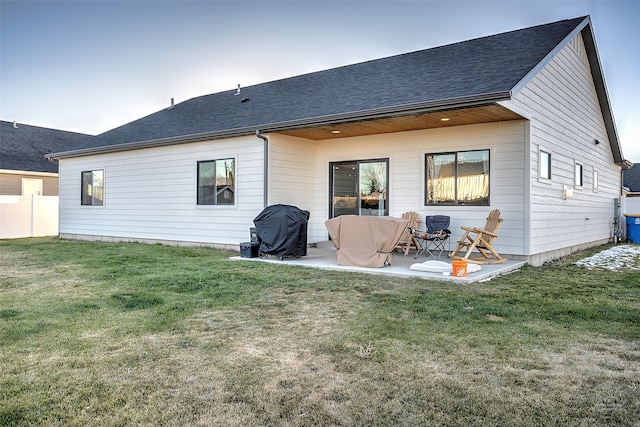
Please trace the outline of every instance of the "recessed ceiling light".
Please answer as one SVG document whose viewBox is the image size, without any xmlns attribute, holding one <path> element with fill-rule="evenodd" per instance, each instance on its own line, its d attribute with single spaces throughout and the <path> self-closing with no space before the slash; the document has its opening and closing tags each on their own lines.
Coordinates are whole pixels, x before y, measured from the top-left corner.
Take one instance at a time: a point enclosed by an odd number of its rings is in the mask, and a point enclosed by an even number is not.
<svg viewBox="0 0 640 427">
<path fill-rule="evenodd" d="M 448 118 L 444 117 L 446 118 L 442 118 L 439 120 L 445 122 L 450 120 L 450 118 Z"/>
<path fill-rule="evenodd" d="M 331 133 L 335 134 L 339 134 L 341 132 L 338 130 L 332 130 Z"/>
</svg>

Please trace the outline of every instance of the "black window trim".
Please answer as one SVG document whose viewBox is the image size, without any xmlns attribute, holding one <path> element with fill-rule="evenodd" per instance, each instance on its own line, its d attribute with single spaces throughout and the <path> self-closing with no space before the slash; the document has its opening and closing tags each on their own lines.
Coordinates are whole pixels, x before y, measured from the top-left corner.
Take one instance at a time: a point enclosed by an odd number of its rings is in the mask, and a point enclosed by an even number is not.
<svg viewBox="0 0 640 427">
<path fill-rule="evenodd" d="M 452 151 L 434 152 L 428 152 L 424 153 L 423 161 L 424 163 L 424 178 L 423 183 L 424 187 L 423 196 L 423 204 L 425 207 L 442 206 L 491 206 L 491 149 L 487 148 L 480 149 L 473 149 Z M 456 179 L 458 175 L 457 167 L 458 165 L 458 153 L 481 152 L 486 151 L 489 156 L 488 160 L 489 180 L 489 192 L 486 203 L 476 204 L 465 204 L 464 202 L 460 203 L 457 198 L 458 196 L 457 179 L 455 181 L 455 201 L 452 203 L 443 202 L 439 203 L 429 203 L 429 199 L 428 194 L 429 188 L 428 184 L 429 180 L 428 161 L 428 156 L 443 155 L 447 155 L 451 154 L 455 156 L 456 174 Z"/>
<path fill-rule="evenodd" d="M 204 160 L 198 160 L 196 163 L 196 181 L 195 185 L 196 197 L 196 207 L 236 207 L 237 205 L 236 182 L 237 160 L 236 156 L 229 156 L 227 157 L 215 158 Z M 200 165 L 204 163 L 209 163 L 213 162 L 215 163 L 232 159 L 233 163 L 233 181 L 234 179 L 233 188 L 233 203 L 217 203 L 217 198 L 213 199 L 216 203 L 201 203 L 200 192 Z"/>
<path fill-rule="evenodd" d="M 105 168 L 94 168 L 96 169 L 83 170 L 81 171 L 80 188 L 80 205 L 88 207 L 105 207 L 105 197 L 106 175 Z M 99 204 L 89 203 L 85 203 L 85 193 L 84 195 L 85 185 L 84 187 L 85 182 L 84 178 L 85 174 L 93 174 L 98 171 L 102 172 L 102 199 L 98 199 L 102 202 Z M 91 196 L 92 202 L 96 197 Z"/>
</svg>

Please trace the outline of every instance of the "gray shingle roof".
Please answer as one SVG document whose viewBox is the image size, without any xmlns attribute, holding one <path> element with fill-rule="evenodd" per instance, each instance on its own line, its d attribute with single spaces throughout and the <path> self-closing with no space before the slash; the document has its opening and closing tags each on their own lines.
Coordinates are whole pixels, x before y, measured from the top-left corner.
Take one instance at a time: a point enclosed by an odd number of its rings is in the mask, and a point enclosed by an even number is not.
<svg viewBox="0 0 640 427">
<path fill-rule="evenodd" d="M 631 168 L 623 171 L 623 186 L 628 188 L 632 192 L 640 192 L 640 164 L 634 164 Z"/>
<path fill-rule="evenodd" d="M 440 107 L 444 108 L 471 103 L 481 104 L 510 98 L 511 92 L 570 34 L 589 18 L 581 17 L 457 43 L 307 74 L 242 88 L 238 96 L 234 90 L 196 97 L 99 135 L 87 144 L 86 148 L 179 138 L 190 135 L 207 134 L 229 135 L 273 130 L 282 127 L 363 118 L 369 115 Z"/>
<path fill-rule="evenodd" d="M 15 128 L 12 122 L 0 121 L 0 169 L 22 171 L 58 173 L 57 165 L 51 163 L 45 158 L 45 154 L 76 149 L 82 144 L 86 145 L 87 141 L 95 137 L 89 135 L 22 124 L 18 123 Z"/>
</svg>

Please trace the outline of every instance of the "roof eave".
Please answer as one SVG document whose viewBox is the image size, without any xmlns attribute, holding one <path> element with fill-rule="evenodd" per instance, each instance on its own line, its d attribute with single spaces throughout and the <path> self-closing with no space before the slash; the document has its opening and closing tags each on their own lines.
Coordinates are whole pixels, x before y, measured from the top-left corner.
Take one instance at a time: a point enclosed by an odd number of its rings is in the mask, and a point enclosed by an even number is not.
<svg viewBox="0 0 640 427">
<path fill-rule="evenodd" d="M 509 90 L 465 97 L 395 106 L 376 109 L 281 122 L 272 123 L 208 132 L 133 142 L 52 153 L 45 155 L 49 159 L 56 159 L 77 157 L 157 147 L 250 135 L 254 135 L 257 129 L 262 133 L 270 133 L 287 130 L 331 124 L 332 125 L 349 122 L 421 113 L 432 111 L 491 104 L 511 99 Z"/>
<path fill-rule="evenodd" d="M 615 163 L 625 168 L 625 160 L 622 153 L 620 144 L 605 82 L 601 64 L 598 56 L 596 44 L 591 25 L 591 20 L 588 16 L 572 31 L 529 72 L 513 87 L 511 91 L 514 96 L 536 75 L 540 72 L 542 68 L 548 64 L 554 56 L 568 44 L 578 33 L 582 33 L 582 35 L 590 66 L 591 74 L 593 78 L 607 134 L 613 154 Z"/>
<path fill-rule="evenodd" d="M 611 106 L 602 69 L 592 28 L 589 20 L 585 26 L 581 30 L 596 90 L 608 137 L 613 154 L 614 160 L 616 164 L 623 166 L 627 163 L 623 155 Z"/>
<path fill-rule="evenodd" d="M 6 169 L 0 169 L 0 174 L 7 174 L 37 176 L 54 177 L 58 177 L 58 172 L 50 172 L 36 171 L 28 170 Z"/>
</svg>

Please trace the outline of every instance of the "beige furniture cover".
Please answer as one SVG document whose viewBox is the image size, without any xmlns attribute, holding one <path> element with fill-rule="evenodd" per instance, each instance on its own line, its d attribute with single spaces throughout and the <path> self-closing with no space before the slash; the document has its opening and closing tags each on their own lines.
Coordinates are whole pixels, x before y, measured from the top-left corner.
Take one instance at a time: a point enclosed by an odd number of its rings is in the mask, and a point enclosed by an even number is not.
<svg viewBox="0 0 640 427">
<path fill-rule="evenodd" d="M 333 243 L 337 250 L 337 261 L 339 265 L 364 267 L 382 267 L 387 263 L 391 263 L 393 250 L 402 236 L 409 222 L 408 220 L 382 216 L 369 216 L 343 215 L 326 221 L 325 224 Z"/>
</svg>

